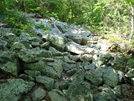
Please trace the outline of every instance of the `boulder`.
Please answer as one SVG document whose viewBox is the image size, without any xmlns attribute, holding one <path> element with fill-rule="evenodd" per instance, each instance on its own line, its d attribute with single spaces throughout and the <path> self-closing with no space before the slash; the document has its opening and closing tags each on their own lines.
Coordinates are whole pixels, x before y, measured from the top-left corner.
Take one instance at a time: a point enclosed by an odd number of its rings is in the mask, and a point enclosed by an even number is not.
<svg viewBox="0 0 134 101">
<path fill-rule="evenodd" d="M 60 60 L 54 60 L 56 61 L 52 62 L 52 65 L 48 66 L 45 67 L 42 71 L 43 74 L 53 78 L 60 78 L 63 70 L 62 63 L 62 61 Z"/>
<path fill-rule="evenodd" d="M 85 82 L 72 82 L 72 83 L 69 87 L 66 93 L 66 95 L 69 101 L 93 101 L 93 95 L 91 90 L 90 87 L 89 83 Z"/>
<path fill-rule="evenodd" d="M 134 77 L 134 69 L 130 69 L 125 75 L 127 77 Z"/>
<path fill-rule="evenodd" d="M 1 70 L 2 68 L 2 70 L 11 74 L 15 76 L 19 76 L 18 75 L 20 68 L 16 66 L 16 64 L 12 62 L 8 61 L 3 67 L 0 67 Z"/>
<path fill-rule="evenodd" d="M 104 83 L 110 86 L 111 87 L 115 87 L 118 83 L 118 76 L 115 70 L 115 69 L 109 67 L 109 68 L 104 71 L 103 75 Z"/>
<path fill-rule="evenodd" d="M 86 71 L 85 77 L 86 79 L 91 81 L 93 84 L 98 86 L 102 84 L 103 83 L 102 72 L 101 72 L 98 70 L 93 69 L 89 70 L 87 73 Z"/>
<path fill-rule="evenodd" d="M 54 79 L 51 78 L 46 76 L 36 76 L 36 80 L 38 83 L 42 83 L 44 85 L 46 85 L 44 86 L 48 89 L 46 90 L 52 90 L 54 87 Z"/>
<path fill-rule="evenodd" d="M 104 86 L 100 86 L 99 89 L 98 87 L 99 91 L 103 91 L 96 94 L 94 94 L 94 101 L 110 101 L 108 100 L 113 101 L 115 101 L 117 99 L 114 93 L 111 88 L 107 85 L 102 85 Z"/>
<path fill-rule="evenodd" d="M 48 42 L 49 40 L 51 44 L 56 48 L 61 51 L 62 50 L 64 50 L 65 44 L 65 39 L 63 35 L 58 32 L 57 31 L 56 29 L 52 29 L 48 35 L 47 38 Z"/>
<path fill-rule="evenodd" d="M 21 96 L 24 94 L 28 93 L 34 85 L 36 83 L 30 82 L 28 82 L 21 79 L 7 79 L 7 82 L 0 84 L 0 93 L 1 91 L 0 96 L 1 101 L 19 101 L 17 100 L 21 99 Z"/>
<path fill-rule="evenodd" d="M 84 54 L 89 54 L 93 55 L 94 53 L 94 49 L 93 49 L 89 47 L 80 45 L 74 42 L 68 42 L 66 45 L 66 50 L 73 53 L 81 55 Z"/>
<path fill-rule="evenodd" d="M 33 90 L 35 91 L 31 93 L 32 99 L 32 101 L 40 101 L 46 96 L 46 92 L 43 90 L 44 89 L 40 87 L 38 88 L 35 90 Z"/>
<path fill-rule="evenodd" d="M 51 101 L 68 101 L 65 96 L 60 90 L 54 89 L 52 91 L 48 92 L 49 98 L 50 96 Z"/>
<path fill-rule="evenodd" d="M 46 64 L 43 60 L 40 60 L 40 61 L 33 63 L 24 63 L 23 66 L 24 64 L 24 69 L 27 70 L 35 70 L 40 71 L 45 68 Z"/>
</svg>

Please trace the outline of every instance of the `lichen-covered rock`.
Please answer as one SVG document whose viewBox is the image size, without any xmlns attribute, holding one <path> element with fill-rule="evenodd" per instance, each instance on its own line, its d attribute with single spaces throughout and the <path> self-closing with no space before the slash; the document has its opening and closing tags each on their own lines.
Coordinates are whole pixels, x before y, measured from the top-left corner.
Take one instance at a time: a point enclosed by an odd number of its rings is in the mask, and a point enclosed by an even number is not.
<svg viewBox="0 0 134 101">
<path fill-rule="evenodd" d="M 63 53 L 57 50 L 53 47 L 50 47 L 49 50 L 54 56 L 62 56 L 63 54 Z"/>
<path fill-rule="evenodd" d="M 33 92 L 32 91 L 31 97 L 32 95 L 32 101 L 40 101 L 46 96 L 46 92 L 43 90 L 44 89 L 40 87 L 37 89 Z"/>
<path fill-rule="evenodd" d="M 19 37 L 20 40 L 29 40 L 27 41 L 31 40 L 31 36 L 27 33 L 22 32 Z"/>
<path fill-rule="evenodd" d="M 125 75 L 127 77 L 134 77 L 134 69 L 130 69 Z"/>
<path fill-rule="evenodd" d="M 0 100 L 3 101 L 18 101 L 21 97 L 22 94 L 24 94 L 28 93 L 29 89 L 30 91 L 31 89 L 34 85 L 34 83 L 32 82 L 27 82 L 21 79 L 8 79 L 6 83 L 4 83 L 0 84 L 0 93 L 1 91 L 0 96 Z"/>
<path fill-rule="evenodd" d="M 0 67 L 0 69 L 4 70 L 3 71 L 11 73 L 13 75 L 18 76 L 19 71 L 19 67 L 17 67 L 15 63 L 9 61 L 2 67 Z"/>
<path fill-rule="evenodd" d="M 114 69 L 109 67 L 109 68 L 104 71 L 103 75 L 104 83 L 110 86 L 111 87 L 115 87 L 118 83 L 118 76 L 115 70 Z"/>
<path fill-rule="evenodd" d="M 46 64 L 43 60 L 40 60 L 40 61 L 33 63 L 25 63 L 24 65 L 24 69 L 28 70 L 26 69 L 30 70 L 28 69 L 32 70 L 35 70 L 40 71 L 45 68 Z"/>
<path fill-rule="evenodd" d="M 52 90 L 54 87 L 54 79 L 51 78 L 46 76 L 36 76 L 36 81 L 43 84 L 43 86 L 44 84 L 47 89 L 48 90 Z"/>
<path fill-rule="evenodd" d="M 37 57 L 36 54 L 35 54 L 29 50 L 25 49 L 24 50 L 20 50 L 17 54 L 20 59 L 26 63 L 36 62 L 40 60 L 40 57 Z"/>
<path fill-rule="evenodd" d="M 52 62 L 52 65 L 46 66 L 44 70 L 42 70 L 42 72 L 43 74 L 53 78 L 60 78 L 63 70 L 62 63 L 62 61 L 60 60 L 54 60 L 56 61 Z"/>
<path fill-rule="evenodd" d="M 20 39 L 14 34 L 12 33 L 6 33 L 4 34 L 3 35 L 3 39 L 9 43 L 7 44 L 13 44 L 11 43 L 16 42 Z"/>
<path fill-rule="evenodd" d="M 34 77 L 41 75 L 41 72 L 40 71 L 30 70 L 25 70 L 24 72 L 28 75 L 32 77 L 32 78 L 36 78 Z"/>
<path fill-rule="evenodd" d="M 84 68 L 86 70 L 95 69 L 95 64 L 91 64 L 89 65 L 85 65 Z"/>
<path fill-rule="evenodd" d="M 66 93 L 66 95 L 69 101 L 93 101 L 93 95 L 91 90 L 90 87 L 89 83 L 85 82 L 78 82 L 80 83 L 76 82 L 74 83 L 73 81 L 72 83 L 69 87 Z"/>
<path fill-rule="evenodd" d="M 0 62 L 2 63 L 6 63 L 8 61 L 12 60 L 12 53 L 9 52 L 11 51 L 0 51 Z"/>
<path fill-rule="evenodd" d="M 52 91 L 48 92 L 49 98 L 50 96 L 51 101 L 68 101 L 65 96 L 60 90 L 54 89 Z"/>
<path fill-rule="evenodd" d="M 104 86 L 100 86 L 99 89 L 98 87 L 99 91 L 103 91 L 96 94 L 94 94 L 94 101 L 106 101 L 110 100 L 111 101 L 115 101 L 115 99 L 117 99 L 114 93 L 111 88 L 107 85 L 102 85 Z"/>
<path fill-rule="evenodd" d="M 59 50 L 64 50 L 65 44 L 65 39 L 62 34 L 59 34 L 56 29 L 53 29 L 50 33 L 47 38 L 48 42 L 49 40 L 50 42 L 53 46 Z M 57 35 L 57 33 L 58 33 L 58 34 Z"/>
<path fill-rule="evenodd" d="M 91 81 L 93 84 L 98 86 L 99 85 L 103 83 L 102 72 L 99 71 L 94 69 L 89 70 L 87 73 L 86 71 L 85 77 L 86 79 Z"/>
<path fill-rule="evenodd" d="M 74 42 L 68 42 L 66 45 L 66 50 L 73 53 L 81 55 L 84 54 L 89 54 L 93 55 L 94 53 L 94 49 L 90 48 L 89 47 L 80 45 Z"/>
<path fill-rule="evenodd" d="M 6 42 L 8 41 L 4 41 L 0 40 L 0 50 L 5 50 L 3 51 L 7 50 L 8 43 Z"/>
<path fill-rule="evenodd" d="M 93 56 L 89 54 L 85 54 L 81 56 L 80 59 L 82 61 L 91 61 L 93 58 Z"/>
</svg>

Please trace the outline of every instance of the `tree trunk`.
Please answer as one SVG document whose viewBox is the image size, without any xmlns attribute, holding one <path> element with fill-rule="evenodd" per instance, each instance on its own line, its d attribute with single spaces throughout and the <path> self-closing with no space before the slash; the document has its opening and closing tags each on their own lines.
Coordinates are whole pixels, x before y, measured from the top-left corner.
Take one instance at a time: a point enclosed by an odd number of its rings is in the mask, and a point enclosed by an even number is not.
<svg viewBox="0 0 134 101">
<path fill-rule="evenodd" d="M 132 38 L 134 33 L 134 7 L 131 7 L 131 27 L 130 40 L 129 40 L 130 42 Z"/>
</svg>

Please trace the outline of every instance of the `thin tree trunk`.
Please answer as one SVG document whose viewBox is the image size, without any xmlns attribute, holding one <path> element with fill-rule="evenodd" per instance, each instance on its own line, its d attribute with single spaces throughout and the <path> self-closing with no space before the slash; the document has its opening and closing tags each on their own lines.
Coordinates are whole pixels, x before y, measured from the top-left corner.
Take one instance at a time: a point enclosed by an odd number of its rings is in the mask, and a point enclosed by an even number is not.
<svg viewBox="0 0 134 101">
<path fill-rule="evenodd" d="M 134 7 L 131 7 L 131 27 L 130 40 L 129 40 L 130 42 L 132 38 L 134 33 Z"/>
</svg>

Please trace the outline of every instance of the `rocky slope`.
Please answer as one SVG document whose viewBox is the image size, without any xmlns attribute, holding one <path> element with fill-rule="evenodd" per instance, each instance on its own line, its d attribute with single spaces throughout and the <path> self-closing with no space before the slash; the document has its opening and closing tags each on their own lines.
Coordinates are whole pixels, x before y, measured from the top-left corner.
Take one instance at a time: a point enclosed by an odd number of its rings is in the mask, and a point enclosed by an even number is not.
<svg viewBox="0 0 134 101">
<path fill-rule="evenodd" d="M 43 19 L 33 18 L 31 14 L 27 15 L 29 20 L 34 22 L 34 32 L 37 35 L 32 37 L 27 33 L 22 33 L 18 36 L 12 33 L 11 32 L 11 28 L 6 28 L 6 24 L 1 22 L 0 35 L 0 92 L 0 97 L 1 101 L 126 101 L 128 100 L 122 100 L 122 96 L 129 96 L 132 98 L 128 101 L 132 101 L 134 100 L 133 94 L 134 95 L 133 89 L 134 81 L 134 69 L 129 69 L 125 72 L 118 70 L 114 69 L 114 65 L 117 58 L 116 56 L 113 56 L 107 52 L 108 46 L 97 42 L 98 36 L 94 36 L 90 31 L 87 31 L 83 26 L 69 25 L 66 23 L 58 21 L 53 18 L 47 19 Z M 51 31 L 49 33 L 45 33 L 44 29 L 38 26 L 42 25 L 46 28 L 50 27 Z M 129 88 L 133 92 L 127 92 Z"/>
</svg>

